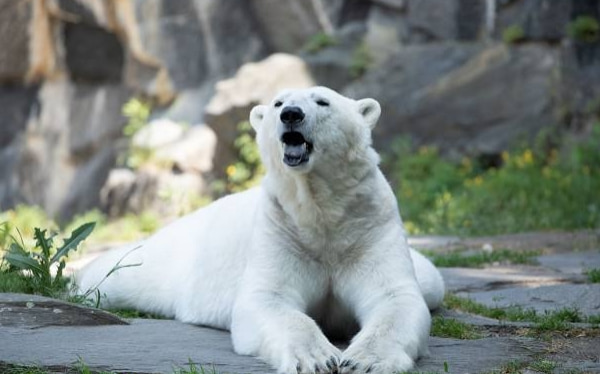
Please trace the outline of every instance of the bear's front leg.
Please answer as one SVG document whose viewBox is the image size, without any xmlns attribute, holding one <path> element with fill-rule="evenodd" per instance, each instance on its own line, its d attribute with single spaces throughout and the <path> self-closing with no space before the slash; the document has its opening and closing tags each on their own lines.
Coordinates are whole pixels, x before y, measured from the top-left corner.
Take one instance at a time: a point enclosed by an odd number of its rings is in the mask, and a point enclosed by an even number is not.
<svg viewBox="0 0 600 374">
<path fill-rule="evenodd" d="M 324 335 L 314 320 L 293 306 L 281 299 L 281 295 L 253 293 L 251 298 L 242 297 L 236 303 L 233 313 L 231 330 L 234 349 L 238 354 L 258 356 L 282 373 L 328 373 L 337 372 L 341 354 L 340 350 L 330 343 Z"/>
<path fill-rule="evenodd" d="M 272 243 L 265 238 L 278 236 L 271 235 L 263 237 L 262 242 L 255 238 L 254 247 L 233 307 L 231 330 L 234 348 L 237 353 L 258 356 L 283 373 L 323 373 L 336 372 L 341 354 L 340 350 L 330 343 L 314 320 L 305 313 L 309 307 L 325 297 L 328 289 L 329 279 L 327 274 L 319 264 L 300 256 L 284 242 Z"/>
<path fill-rule="evenodd" d="M 369 254 L 339 278 L 336 287 L 341 298 L 353 309 L 361 327 L 360 331 L 352 340 L 348 348 L 343 352 L 340 367 L 340 373 L 360 373 L 383 374 L 410 370 L 419 356 L 428 353 L 428 341 L 431 319 L 429 311 L 418 287 L 408 253 L 400 255 L 396 254 L 370 256 Z"/>
</svg>

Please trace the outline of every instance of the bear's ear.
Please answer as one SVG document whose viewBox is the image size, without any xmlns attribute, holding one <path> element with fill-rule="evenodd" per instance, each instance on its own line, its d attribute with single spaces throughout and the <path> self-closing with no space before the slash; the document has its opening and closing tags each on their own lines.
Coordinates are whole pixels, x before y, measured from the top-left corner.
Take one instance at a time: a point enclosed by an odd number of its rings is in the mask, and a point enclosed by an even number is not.
<svg viewBox="0 0 600 374">
<path fill-rule="evenodd" d="M 266 105 L 256 105 L 251 111 L 249 119 L 251 124 L 255 131 L 258 131 L 262 123 L 267 107 Z"/>
<path fill-rule="evenodd" d="M 373 129 L 377 123 L 381 113 L 381 108 L 379 103 L 375 100 L 370 98 L 365 98 L 367 99 L 357 100 L 358 105 L 358 109 L 365 122 L 370 129 Z"/>
</svg>

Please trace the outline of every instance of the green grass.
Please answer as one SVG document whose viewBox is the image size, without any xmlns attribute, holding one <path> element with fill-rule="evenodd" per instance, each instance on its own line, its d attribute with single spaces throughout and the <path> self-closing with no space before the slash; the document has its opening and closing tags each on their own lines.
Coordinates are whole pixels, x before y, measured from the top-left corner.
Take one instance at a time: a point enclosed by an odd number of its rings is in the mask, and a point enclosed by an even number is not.
<svg viewBox="0 0 600 374">
<path fill-rule="evenodd" d="M 589 282 L 592 283 L 600 283 L 600 268 L 597 268 L 593 269 L 589 269 L 585 271 L 585 273 Z"/>
<path fill-rule="evenodd" d="M 540 254 L 536 251 L 522 252 L 503 249 L 504 250 L 495 250 L 491 252 L 482 252 L 466 255 L 460 251 L 442 254 L 431 252 L 424 252 L 432 261 L 437 267 L 456 267 L 481 268 L 489 264 L 497 263 L 522 264 L 530 264 L 534 263 L 533 257 Z"/>
<path fill-rule="evenodd" d="M 587 15 L 579 16 L 574 20 L 567 26 L 567 32 L 570 37 L 580 42 L 588 43 L 592 43 L 597 42 L 600 38 L 600 24 L 597 18 Z"/>
<path fill-rule="evenodd" d="M 495 319 L 516 322 L 530 322 L 534 323 L 533 329 L 539 333 L 557 331 L 564 331 L 570 329 L 570 323 L 585 323 L 596 324 L 600 322 L 600 315 L 592 316 L 584 316 L 576 309 L 568 308 L 540 313 L 532 309 L 526 309 L 519 307 L 500 308 L 494 307 L 489 307 L 467 298 L 460 297 L 452 294 L 447 294 L 444 301 L 444 306 L 449 309 L 460 310 L 468 313 L 475 314 Z"/>
<path fill-rule="evenodd" d="M 460 339 L 464 340 L 481 338 L 481 336 L 473 326 L 451 318 L 446 318 L 439 316 L 434 316 L 432 319 L 431 336 Z"/>
<path fill-rule="evenodd" d="M 600 142 L 600 124 L 597 124 L 584 142 L 574 145 L 555 146 L 556 140 L 538 140 L 533 147 L 502 153 L 492 162 L 481 159 L 464 158 L 459 162 L 452 162 L 442 157 L 434 147 L 422 147 L 415 149 L 407 139 L 399 139 L 388 154 L 384 155 L 382 166 L 391 181 L 407 231 L 412 234 L 441 234 L 465 236 L 492 235 L 532 231 L 589 229 L 600 227 L 600 202 L 597 197 L 600 190 L 600 152 L 597 146 Z"/>
<path fill-rule="evenodd" d="M 519 25 L 511 25 L 502 31 L 502 39 L 505 43 L 510 44 L 514 44 L 523 41 L 525 38 L 525 33 L 523 27 Z"/>
<path fill-rule="evenodd" d="M 312 36 L 306 43 L 302 49 L 311 54 L 316 53 L 326 48 L 336 45 L 339 41 L 333 36 L 323 32 L 321 32 Z"/>
<path fill-rule="evenodd" d="M 529 364 L 529 368 L 534 370 L 540 373 L 549 374 L 553 373 L 554 369 L 558 366 L 556 362 L 544 359 L 540 359 Z"/>
</svg>

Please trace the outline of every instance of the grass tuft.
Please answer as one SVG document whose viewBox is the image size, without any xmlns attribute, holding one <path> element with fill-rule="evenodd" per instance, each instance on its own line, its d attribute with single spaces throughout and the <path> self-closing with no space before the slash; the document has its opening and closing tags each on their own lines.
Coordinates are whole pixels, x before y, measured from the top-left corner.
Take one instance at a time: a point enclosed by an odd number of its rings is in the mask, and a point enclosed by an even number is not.
<svg viewBox="0 0 600 374">
<path fill-rule="evenodd" d="M 600 268 L 597 268 L 593 269 L 589 269 L 585 271 L 585 273 L 589 282 L 592 283 L 600 283 Z"/>
<path fill-rule="evenodd" d="M 486 306 L 470 299 L 461 297 L 451 294 L 447 294 L 444 301 L 444 306 L 449 309 L 459 310 L 469 313 L 483 316 L 495 319 L 516 322 L 530 322 L 534 323 L 534 330 L 539 333 L 557 331 L 564 331 L 570 329 L 570 323 L 585 323 L 596 324 L 600 322 L 600 315 L 596 316 L 583 316 L 577 309 L 571 308 L 566 308 L 558 310 L 539 313 L 532 309 L 526 309 L 519 307 L 499 308 Z"/>
<path fill-rule="evenodd" d="M 502 250 L 495 250 L 491 252 L 482 252 L 466 255 L 461 252 L 454 252 L 443 254 L 428 252 L 423 253 L 429 257 L 436 266 L 441 267 L 456 267 L 481 268 L 489 264 L 498 263 L 521 264 L 534 264 L 533 257 L 538 256 L 540 252 L 536 251 L 525 252 L 515 251 L 504 249 Z"/>
<path fill-rule="evenodd" d="M 384 156 L 382 165 L 393 186 L 407 231 L 411 234 L 428 234 L 469 236 L 478 235 L 491 235 L 556 229 L 570 230 L 600 227 L 600 202 L 597 198 L 600 187 L 600 153 L 597 146 L 600 142 L 600 124 L 596 124 L 585 142 L 572 146 L 565 144 L 560 151 L 555 144 L 559 140 L 540 140 L 532 147 L 495 155 L 491 159 L 484 158 L 474 159 L 466 157 L 459 162 L 451 162 L 443 158 L 436 148 L 423 146 L 416 150 L 408 139 L 400 139 L 394 143 L 391 151 Z"/>
<path fill-rule="evenodd" d="M 432 322 L 431 335 L 437 337 L 452 338 L 464 340 L 475 339 L 481 338 L 481 336 L 473 326 L 457 320 L 449 318 L 445 318 L 440 316 L 434 316 Z"/>
</svg>

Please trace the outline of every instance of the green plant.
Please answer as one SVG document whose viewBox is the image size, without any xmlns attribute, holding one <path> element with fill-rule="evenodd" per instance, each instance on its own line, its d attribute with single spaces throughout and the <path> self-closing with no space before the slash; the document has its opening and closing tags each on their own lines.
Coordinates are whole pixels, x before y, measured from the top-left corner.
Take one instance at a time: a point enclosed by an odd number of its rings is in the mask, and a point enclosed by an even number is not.
<svg viewBox="0 0 600 374">
<path fill-rule="evenodd" d="M 55 235 L 48 235 L 46 230 L 35 228 L 34 232 L 35 246 L 35 250 L 27 250 L 25 244 L 21 241 L 14 240 L 10 245 L 8 250 L 4 256 L 4 260 L 8 265 L 8 272 L 22 272 L 24 275 L 24 279 L 29 285 L 33 292 L 48 296 L 55 296 L 66 289 L 67 283 L 67 279 L 63 277 L 62 273 L 65 266 L 65 259 L 68 255 L 70 251 L 76 250 L 80 243 L 93 231 L 95 223 L 91 222 L 83 225 L 75 229 L 68 238 L 64 239 L 63 244 L 56 249 L 53 242 Z M 56 266 L 56 274 L 52 276 L 52 268 Z"/>
<path fill-rule="evenodd" d="M 434 316 L 432 319 L 431 336 L 461 339 L 477 339 L 481 337 L 473 326 L 457 320 L 449 318 L 445 318 L 440 316 Z"/>
<path fill-rule="evenodd" d="M 589 269 L 585 271 L 585 273 L 589 282 L 592 283 L 600 283 L 600 268 L 597 268 L 593 269 Z"/>
<path fill-rule="evenodd" d="M 505 43 L 510 44 L 514 44 L 523 41 L 525 38 L 525 33 L 523 27 L 519 25 L 512 25 L 505 28 L 502 32 L 502 39 Z"/>
<path fill-rule="evenodd" d="M 188 364 L 187 368 L 182 367 L 174 368 L 173 370 L 173 374 L 219 374 L 214 366 L 209 369 L 205 369 L 202 365 L 198 365 L 194 363 L 190 358 Z"/>
<path fill-rule="evenodd" d="M 139 98 L 132 98 L 123 105 L 122 114 L 129 120 L 123 129 L 123 134 L 127 137 L 131 137 L 143 127 L 147 124 L 151 111 L 151 107 L 150 102 Z"/>
<path fill-rule="evenodd" d="M 459 163 L 445 161 L 433 147 L 420 147 L 416 152 L 406 139 L 399 139 L 384 158 L 383 166 L 392 181 L 406 229 L 413 234 L 491 235 L 504 233 L 556 229 L 568 230 L 599 227 L 600 223 L 600 201 L 596 198 L 600 185 L 600 152 L 597 146 L 600 142 L 600 125 L 595 125 L 586 141 L 565 148 L 561 153 L 553 146 L 547 149 L 536 142 L 535 148 L 524 148 L 511 152 L 502 152 L 500 167 L 490 167 L 466 157 Z"/>
<path fill-rule="evenodd" d="M 370 49 L 366 43 L 360 43 L 355 49 L 352 55 L 352 58 L 350 62 L 350 73 L 351 77 L 355 79 L 361 77 L 368 69 L 373 63 L 373 58 Z"/>
<path fill-rule="evenodd" d="M 20 204 L 11 209 L 0 213 L 0 250 L 5 249 L 13 242 L 13 238 L 18 236 L 24 239 L 25 243 L 29 245 L 35 242 L 29 238 L 33 238 L 34 230 L 35 227 L 45 227 L 54 231 L 58 230 L 58 224 L 48 216 L 41 207 L 34 205 L 26 205 Z"/>
<path fill-rule="evenodd" d="M 530 368 L 540 373 L 551 374 L 557 366 L 556 362 L 544 359 L 540 359 L 529 364 L 529 368 Z"/>
<path fill-rule="evenodd" d="M 567 26 L 567 32 L 569 36 L 575 40 L 582 42 L 589 43 L 594 43 L 600 39 L 600 24 L 597 18 L 587 15 L 583 15 L 576 18 L 571 22 Z"/>
<path fill-rule="evenodd" d="M 529 264 L 533 263 L 533 257 L 539 255 L 539 251 L 521 252 L 504 249 L 502 250 L 495 250 L 491 252 L 481 252 L 466 255 L 460 252 L 452 252 L 443 254 L 428 252 L 424 252 L 432 261 L 437 267 L 457 267 L 480 268 L 485 265 L 500 262 L 515 264 Z"/>
<path fill-rule="evenodd" d="M 245 121 L 239 123 L 237 127 L 238 135 L 234 142 L 234 146 L 238 152 L 238 160 L 231 164 L 226 169 L 226 180 L 215 183 L 212 187 L 217 193 L 224 194 L 243 191 L 258 184 L 263 176 L 265 171 L 260 159 L 260 154 L 253 135 L 253 130 L 249 122 Z"/>
<path fill-rule="evenodd" d="M 131 140 L 135 134 L 143 128 L 148 122 L 151 112 L 151 102 L 138 98 L 132 98 L 123 105 L 122 112 L 124 116 L 128 119 L 127 123 L 123 129 L 123 135 L 130 139 L 128 148 L 124 153 L 119 156 L 118 163 L 135 170 L 153 158 L 154 154 L 154 150 L 134 146 Z"/>
<path fill-rule="evenodd" d="M 317 52 L 328 47 L 336 45 L 338 43 L 337 39 L 333 36 L 323 32 L 319 32 L 311 37 L 308 41 L 303 48 L 306 52 L 313 54 Z"/>
<path fill-rule="evenodd" d="M 461 297 L 451 294 L 447 294 L 444 300 L 444 306 L 449 309 L 454 309 L 495 319 L 517 322 L 534 322 L 533 329 L 539 333 L 557 331 L 563 331 L 570 328 L 570 323 L 575 323 L 582 322 L 594 324 L 600 321 L 600 316 L 583 316 L 577 309 L 567 308 L 539 313 L 532 309 L 524 309 L 517 306 L 506 308 L 489 307 L 478 303 L 470 299 Z"/>
</svg>

